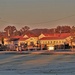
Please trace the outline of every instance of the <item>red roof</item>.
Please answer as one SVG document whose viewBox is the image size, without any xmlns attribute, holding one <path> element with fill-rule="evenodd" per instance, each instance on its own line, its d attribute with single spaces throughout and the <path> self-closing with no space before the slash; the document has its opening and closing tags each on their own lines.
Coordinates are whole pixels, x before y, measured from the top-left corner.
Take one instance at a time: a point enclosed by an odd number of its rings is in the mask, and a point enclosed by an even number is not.
<svg viewBox="0 0 75 75">
<path fill-rule="evenodd" d="M 64 39 L 70 36 L 72 34 L 68 33 L 63 33 L 59 34 L 55 34 L 54 36 L 46 37 L 41 38 L 40 40 L 55 40 L 60 39 Z"/>
<path fill-rule="evenodd" d="M 63 37 L 68 37 L 72 35 L 69 33 L 61 33 L 60 36 Z"/>
<path fill-rule="evenodd" d="M 44 33 L 42 34 L 46 36 L 44 37 L 67 37 L 71 35 L 70 33 L 60 33 L 50 34 Z"/>
<path fill-rule="evenodd" d="M 22 41 L 27 39 L 29 38 L 23 38 L 23 36 L 13 36 L 9 39 L 12 40 L 18 40 Z"/>
<path fill-rule="evenodd" d="M 9 39 L 13 41 L 14 40 L 18 40 L 23 37 L 18 35 L 16 36 L 9 37 L 11 38 Z"/>
<path fill-rule="evenodd" d="M 29 39 L 27 38 L 21 38 L 18 40 L 23 41 Z"/>
<path fill-rule="evenodd" d="M 55 40 L 62 39 L 66 39 L 63 37 L 44 37 L 39 40 Z"/>
<path fill-rule="evenodd" d="M 35 35 L 31 34 L 24 34 L 27 35 L 29 37 L 35 37 Z"/>
<path fill-rule="evenodd" d="M 53 34 L 43 33 L 43 35 L 49 37 L 53 37 L 55 35 Z"/>
<path fill-rule="evenodd" d="M 23 34 L 23 36 L 26 35 L 29 37 L 36 37 L 38 36 L 31 32 L 27 32 Z"/>
<path fill-rule="evenodd" d="M 12 36 L 11 38 L 19 39 L 23 37 L 24 36 L 20 36 L 18 35 L 16 36 Z"/>
</svg>

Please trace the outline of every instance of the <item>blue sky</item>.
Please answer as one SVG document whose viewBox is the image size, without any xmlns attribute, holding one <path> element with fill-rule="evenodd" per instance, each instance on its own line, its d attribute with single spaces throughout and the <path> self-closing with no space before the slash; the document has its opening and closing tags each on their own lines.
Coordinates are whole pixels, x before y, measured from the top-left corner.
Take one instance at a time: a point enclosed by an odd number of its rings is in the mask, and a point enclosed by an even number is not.
<svg viewBox="0 0 75 75">
<path fill-rule="evenodd" d="M 65 17 L 70 16 L 75 14 L 75 0 L 0 0 L 0 24 L 1 30 L 8 25 L 14 25 L 19 29 L 24 26 L 27 25 L 31 28 L 33 29 L 34 28 L 50 28 L 55 27 L 59 25 L 74 25 L 75 23 L 75 16 L 70 17 L 66 18 L 63 17 Z M 53 20 L 61 19 L 61 18 L 65 18 L 61 20 L 55 21 Z M 49 21 L 51 22 L 48 22 Z"/>
</svg>

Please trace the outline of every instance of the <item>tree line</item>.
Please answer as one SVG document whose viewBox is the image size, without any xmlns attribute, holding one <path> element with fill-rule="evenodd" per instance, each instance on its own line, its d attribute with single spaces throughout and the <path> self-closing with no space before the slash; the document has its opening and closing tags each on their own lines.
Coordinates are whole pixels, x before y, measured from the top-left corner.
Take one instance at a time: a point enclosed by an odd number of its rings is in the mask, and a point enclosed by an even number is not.
<svg viewBox="0 0 75 75">
<path fill-rule="evenodd" d="M 4 31 L 4 32 L 1 32 L 0 31 L 0 35 L 2 35 L 3 36 L 5 31 L 6 36 L 7 35 L 8 36 L 15 36 L 20 35 L 20 36 L 26 33 L 27 32 L 31 32 L 38 35 L 42 33 L 47 33 L 51 34 L 58 33 L 72 33 L 70 34 L 75 35 L 75 26 L 70 27 L 72 26 L 58 26 L 55 28 L 48 29 L 46 28 L 42 29 L 44 28 L 40 29 L 32 29 L 31 31 L 30 27 L 26 26 L 22 27 L 20 30 L 16 30 L 18 29 L 14 26 L 8 26 L 4 28 Z"/>
</svg>

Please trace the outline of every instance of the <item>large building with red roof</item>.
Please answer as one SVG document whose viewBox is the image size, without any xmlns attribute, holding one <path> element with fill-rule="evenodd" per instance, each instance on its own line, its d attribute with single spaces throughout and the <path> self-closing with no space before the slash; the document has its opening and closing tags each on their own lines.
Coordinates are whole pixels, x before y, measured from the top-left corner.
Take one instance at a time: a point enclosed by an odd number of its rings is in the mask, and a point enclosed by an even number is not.
<svg viewBox="0 0 75 75">
<path fill-rule="evenodd" d="M 40 42 L 41 44 L 45 44 L 49 46 L 60 45 L 60 44 L 69 43 L 70 45 L 71 38 L 71 34 L 69 33 L 63 33 L 59 34 L 61 33 L 51 34 L 46 34 L 42 33 L 39 37 Z"/>
</svg>

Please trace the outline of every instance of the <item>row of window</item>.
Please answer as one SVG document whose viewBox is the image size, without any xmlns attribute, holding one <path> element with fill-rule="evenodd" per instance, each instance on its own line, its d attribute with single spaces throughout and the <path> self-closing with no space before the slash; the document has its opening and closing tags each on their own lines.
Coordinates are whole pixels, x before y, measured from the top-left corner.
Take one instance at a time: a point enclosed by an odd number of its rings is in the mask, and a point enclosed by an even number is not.
<svg viewBox="0 0 75 75">
<path fill-rule="evenodd" d="M 61 44 L 65 42 L 63 41 L 44 41 L 41 43 L 46 44 Z"/>
</svg>

